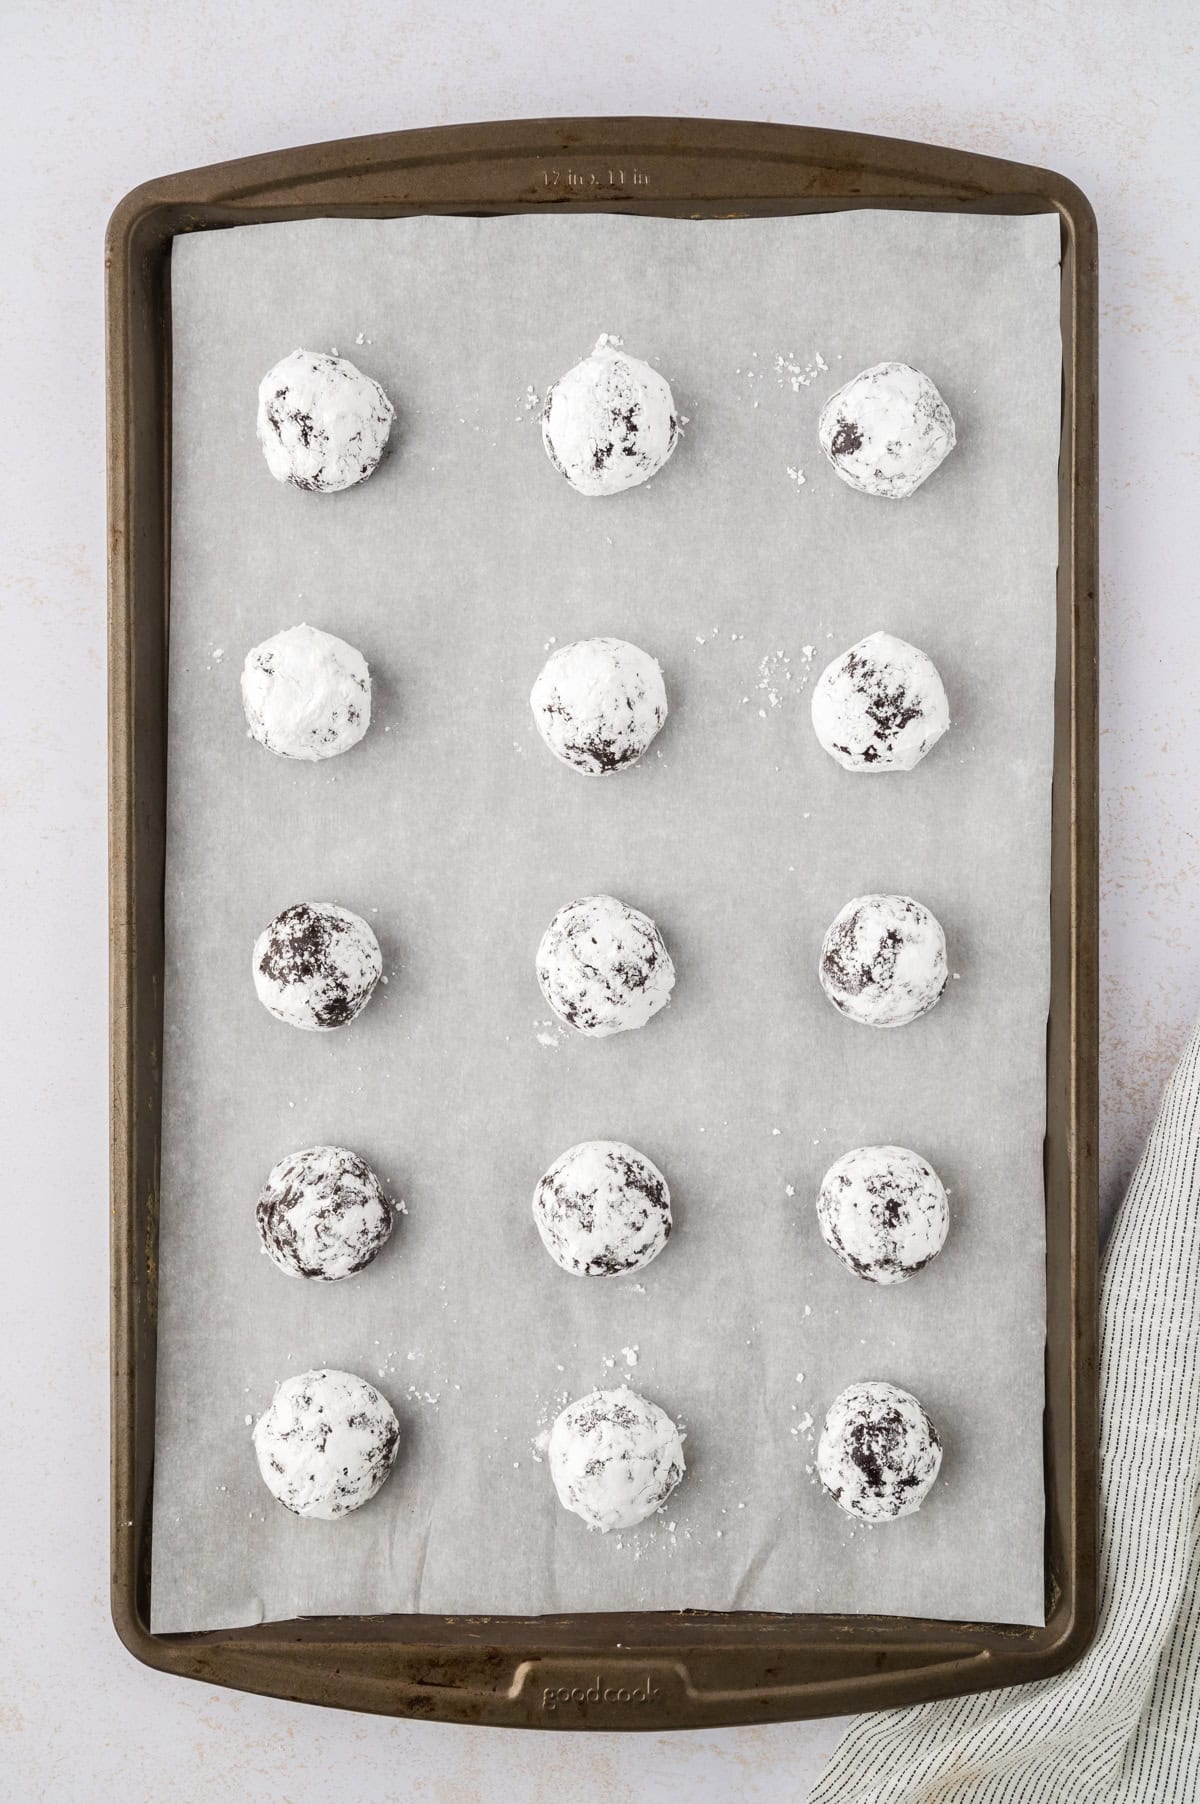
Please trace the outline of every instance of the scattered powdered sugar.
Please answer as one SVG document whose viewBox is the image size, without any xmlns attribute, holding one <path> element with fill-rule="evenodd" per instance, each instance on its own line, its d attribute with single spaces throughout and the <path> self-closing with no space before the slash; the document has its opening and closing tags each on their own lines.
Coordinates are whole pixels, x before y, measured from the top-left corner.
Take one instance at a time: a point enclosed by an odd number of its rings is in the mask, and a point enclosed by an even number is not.
<svg viewBox="0 0 1200 1804">
<path fill-rule="evenodd" d="M 702 646 L 718 640 L 721 636 L 721 630 L 719 626 L 713 626 L 708 634 L 698 633 L 694 634 L 696 644 Z M 735 644 L 745 639 L 745 634 L 729 629 L 726 635 L 731 643 Z"/>
<path fill-rule="evenodd" d="M 827 371 L 828 366 L 822 355 L 817 351 L 807 363 L 799 362 L 794 353 L 778 354 L 773 362 L 779 388 L 789 386 L 794 394 L 812 384 L 820 374 Z"/>
<path fill-rule="evenodd" d="M 530 1442 L 532 1457 L 535 1463 L 543 1463 L 547 1457 L 552 1427 L 559 1414 L 572 1400 L 572 1393 L 561 1386 L 556 1394 L 541 1401 L 536 1418 L 537 1428 Z M 566 1369 L 562 1364 L 556 1364 L 555 1370 L 562 1374 Z"/>
<path fill-rule="evenodd" d="M 526 386 L 524 394 L 518 400 L 515 418 L 519 424 L 531 415 L 540 413 L 543 401 L 532 384 Z"/>
<path fill-rule="evenodd" d="M 779 707 L 783 699 L 782 683 L 792 683 L 791 658 L 781 650 L 766 654 L 760 661 L 756 688 L 763 693 L 772 709 Z"/>
<path fill-rule="evenodd" d="M 813 645 L 805 644 L 795 656 L 781 647 L 768 651 L 759 659 L 754 685 L 763 703 L 755 710 L 759 719 L 767 719 L 771 712 L 783 707 L 789 699 L 797 700 L 810 681 L 816 651 Z M 706 646 L 726 636 L 732 646 L 744 640 L 745 635 L 729 628 L 723 636 L 721 628 L 713 627 L 709 633 L 698 632 L 693 635 L 697 646 Z M 749 706 L 755 698 L 749 693 L 739 696 L 739 706 Z"/>
<path fill-rule="evenodd" d="M 738 367 L 735 373 L 744 379 L 748 385 L 750 394 L 754 396 L 754 385 L 764 378 L 765 372 L 762 368 L 748 367 Z M 758 398 L 753 398 L 752 405 L 756 409 L 759 405 Z M 751 358 L 757 360 L 758 352 L 751 352 Z"/>
<path fill-rule="evenodd" d="M 805 485 L 806 480 L 803 468 L 796 466 L 786 466 L 786 473 L 796 486 L 797 490 Z"/>
<path fill-rule="evenodd" d="M 829 367 L 821 353 L 816 351 L 804 362 L 792 350 L 774 357 L 772 367 L 778 389 L 796 394 L 812 385 Z M 753 408 L 759 408 L 761 387 L 770 372 L 764 365 L 758 363 L 758 352 L 751 352 L 751 363 L 737 367 L 735 374 L 745 382 Z M 804 481 L 803 471 L 789 470 L 789 474 L 800 486 Z"/>
</svg>

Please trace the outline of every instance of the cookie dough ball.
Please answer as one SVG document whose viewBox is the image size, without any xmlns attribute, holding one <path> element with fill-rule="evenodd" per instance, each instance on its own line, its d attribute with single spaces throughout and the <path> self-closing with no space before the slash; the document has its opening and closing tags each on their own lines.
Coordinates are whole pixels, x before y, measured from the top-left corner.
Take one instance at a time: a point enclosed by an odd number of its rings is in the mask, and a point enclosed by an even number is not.
<svg viewBox="0 0 1200 1804">
<path fill-rule="evenodd" d="M 546 662 L 531 691 L 530 702 L 538 732 L 557 759 L 587 774 L 605 774 L 636 762 L 649 747 L 666 719 L 668 708 L 662 672 L 657 662 L 638 647 L 616 638 L 596 638 L 573 643 L 557 650 Z"/>
<path fill-rule="evenodd" d="M 611 896 L 597 895 L 570 902 L 557 912 L 543 936 L 536 957 L 537 978 L 544 998 L 559 1019 L 588 1036 L 603 1037 L 643 1026 L 668 1003 L 675 980 L 674 966 L 655 923 L 646 915 Z"/>
<path fill-rule="evenodd" d="M 388 438 L 395 411 L 380 385 L 345 358 L 299 349 L 275 365 L 259 383 L 257 435 L 272 476 L 302 489 L 321 492 L 342 491 L 367 478 L 376 468 Z"/>
<path fill-rule="evenodd" d="M 948 979 L 944 933 L 937 919 L 920 903 L 903 895 L 868 895 L 848 901 L 825 933 L 819 965 L 819 977 L 829 1001 L 850 1020 L 882 1029 L 911 1023 L 938 1003 Z"/>
<path fill-rule="evenodd" d="M 542 412 L 542 441 L 553 464 L 579 493 L 593 497 L 616 494 L 645 482 L 665 464 L 677 444 L 679 421 L 669 384 L 645 362 L 625 354 L 607 335 L 602 335 L 591 354 L 573 367 L 547 391 Z"/>
<path fill-rule="evenodd" d="M 302 902 L 281 911 L 256 940 L 252 960 L 253 979 L 259 999 L 274 1017 L 300 1029 L 322 1031 L 331 1030 L 352 1021 L 367 1003 L 383 970 L 379 943 L 367 922 L 351 911 L 327 902 Z"/>
<path fill-rule="evenodd" d="M 274 1263 L 291 1276 L 334 1282 L 362 1270 L 380 1253 L 394 1226 L 393 1210 L 374 1171 L 355 1153 L 342 1147 L 316 1146 L 292 1154 L 272 1167 L 257 1203 L 256 1217 L 262 1243 Z"/>
<path fill-rule="evenodd" d="M 561 1505 L 603 1532 L 632 1528 L 660 1509 L 682 1478 L 685 1468 L 681 1433 L 662 1409 L 623 1386 L 617 1390 L 593 1392 L 565 1407 L 551 1429 L 548 1453 L 551 1474 Z"/>
<path fill-rule="evenodd" d="M 650 1263 L 665 1247 L 672 1225 L 669 1189 L 664 1176 L 648 1158 L 622 1142 L 591 1141 L 577 1144 L 559 1157 L 540 1180 L 533 1198 L 533 1217 L 546 1250 L 561 1268 L 578 1276 L 611 1275 L 634 1271 Z"/>
<path fill-rule="evenodd" d="M 817 1216 L 823 1239 L 847 1268 L 862 1279 L 888 1285 L 904 1282 L 928 1265 L 942 1249 L 948 1232 L 949 1210 L 946 1192 L 934 1169 L 916 1153 L 900 1146 L 865 1146 L 846 1153 L 826 1172 L 817 1198 Z"/>
<path fill-rule="evenodd" d="M 928 1494 L 941 1466 L 942 1450 L 937 1431 L 921 1404 L 909 1393 L 885 1381 L 863 1381 L 847 1387 L 830 1406 L 818 1444 L 817 1467 L 822 1485 L 846 1513 L 868 1522 L 890 1520 L 916 1512 Z"/>
<path fill-rule="evenodd" d="M 261 1476 L 276 1499 L 297 1516 L 333 1521 L 367 1503 L 383 1485 L 394 1465 L 399 1439 L 399 1423 L 389 1403 L 368 1381 L 342 1370 L 314 1370 L 286 1379 L 278 1385 L 271 1404 L 254 1426 L 253 1439 Z"/>
<path fill-rule="evenodd" d="M 848 771 L 912 770 L 949 728 L 949 711 L 945 691 L 936 667 L 925 652 L 890 634 L 876 631 L 829 664 L 814 687 L 811 704 L 812 724 L 822 748 Z"/>
<path fill-rule="evenodd" d="M 241 679 L 243 707 L 252 736 L 268 750 L 286 758 L 314 762 L 334 757 L 356 745 L 369 729 L 371 708 L 371 685 L 367 663 L 357 650 L 336 636 L 303 624 L 283 631 L 254 647 L 246 657 Z"/>
<path fill-rule="evenodd" d="M 930 377 L 904 363 L 886 362 L 861 372 L 828 400 L 820 416 L 819 437 L 823 451 L 843 480 L 861 493 L 893 499 L 910 497 L 951 452 L 956 442 L 955 425 L 948 408 Z"/>
</svg>

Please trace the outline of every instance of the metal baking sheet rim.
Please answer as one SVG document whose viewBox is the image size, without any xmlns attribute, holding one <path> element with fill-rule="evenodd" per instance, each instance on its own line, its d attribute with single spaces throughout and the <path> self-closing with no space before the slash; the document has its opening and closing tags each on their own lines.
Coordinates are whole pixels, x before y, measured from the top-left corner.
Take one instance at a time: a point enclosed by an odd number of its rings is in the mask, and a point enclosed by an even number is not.
<svg viewBox="0 0 1200 1804">
<path fill-rule="evenodd" d="M 949 149 L 821 129 L 728 121 L 617 119 L 511 122 L 436 128 L 302 147 L 165 177 L 133 190 L 112 215 L 106 245 L 109 645 L 112 1381 L 111 1597 L 114 1625 L 125 1646 L 146 1665 L 215 1684 L 344 1708 L 492 1726 L 652 1730 L 793 1719 L 899 1705 L 1043 1678 L 1079 1659 L 1093 1635 L 1098 1604 L 1097 1140 L 1097 240 L 1092 208 L 1074 184 L 1050 171 Z M 1051 992 L 1047 1052 L 1046 1624 L 1044 1628 L 884 1617 L 682 1612 L 516 1618 L 401 1616 L 310 1618 L 210 1633 L 155 1635 L 149 1631 L 161 1082 L 167 638 L 169 615 L 170 241 L 181 232 L 318 215 L 397 216 L 414 212 L 510 212 L 564 207 L 702 217 L 876 207 L 1058 213 L 1062 229 L 1063 395 L 1051 871 Z"/>
</svg>

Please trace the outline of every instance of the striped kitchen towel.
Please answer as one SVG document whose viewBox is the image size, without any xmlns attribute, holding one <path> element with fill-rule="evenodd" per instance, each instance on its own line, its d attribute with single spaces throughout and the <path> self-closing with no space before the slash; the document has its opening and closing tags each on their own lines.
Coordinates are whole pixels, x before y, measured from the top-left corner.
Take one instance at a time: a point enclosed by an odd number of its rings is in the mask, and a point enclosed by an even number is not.
<svg viewBox="0 0 1200 1804">
<path fill-rule="evenodd" d="M 1178 1804 L 1200 1801 L 1200 1029 L 1196 1030 L 1170 1084 L 1105 1253 L 1101 1291 L 1101 1606 L 1097 1636 L 1087 1655 L 1065 1674 L 1025 1686 L 861 1717 L 847 1731 L 809 1804 Z"/>
</svg>

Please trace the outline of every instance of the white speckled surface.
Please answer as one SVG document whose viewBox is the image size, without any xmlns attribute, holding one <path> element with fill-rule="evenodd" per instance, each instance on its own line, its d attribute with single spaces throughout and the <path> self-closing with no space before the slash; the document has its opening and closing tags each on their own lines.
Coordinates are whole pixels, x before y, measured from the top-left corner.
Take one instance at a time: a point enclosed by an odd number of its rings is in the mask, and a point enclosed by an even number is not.
<svg viewBox="0 0 1200 1804">
<path fill-rule="evenodd" d="M 346 1804 L 406 1797 L 420 1804 L 617 1799 L 802 1803 L 838 1730 L 834 1722 L 686 1736 L 519 1736 L 345 1716 L 173 1682 L 137 1667 L 118 1647 L 107 1619 L 107 1455 L 103 592 L 102 231 L 107 213 L 127 188 L 160 172 L 310 139 L 466 119 L 558 113 L 679 113 L 834 125 L 946 142 L 1057 167 L 1080 183 L 1098 210 L 1102 243 L 1103 861 L 1104 1198 L 1111 1206 L 1128 1178 L 1165 1074 L 1200 1006 L 1200 751 L 1193 677 L 1200 641 L 1192 563 L 1200 448 L 1200 255 L 1193 176 L 1200 148 L 1195 15 L 1187 0 L 1063 10 L 1042 0 L 865 0 L 851 9 L 834 0 L 662 0 L 653 10 L 622 0 L 592 12 L 529 0 L 516 18 L 477 0 L 360 0 L 351 11 L 312 0 L 197 0 L 186 8 L 138 0 L 6 0 L 0 42 L 12 100 L 1 128 L 8 166 L 0 327 L 13 355 L 4 393 L 16 453 L 6 461 L 0 587 L 7 683 L 0 790 L 7 878 L 0 898 L 10 981 L 0 987 L 0 1078 L 10 1151 L 2 1197 L 10 1268 L 0 1469 L 32 1476 L 4 1487 L 0 1564 L 0 1790 L 17 1800 L 185 1804 L 215 1799 L 325 1801 L 332 1769 Z"/>
</svg>

